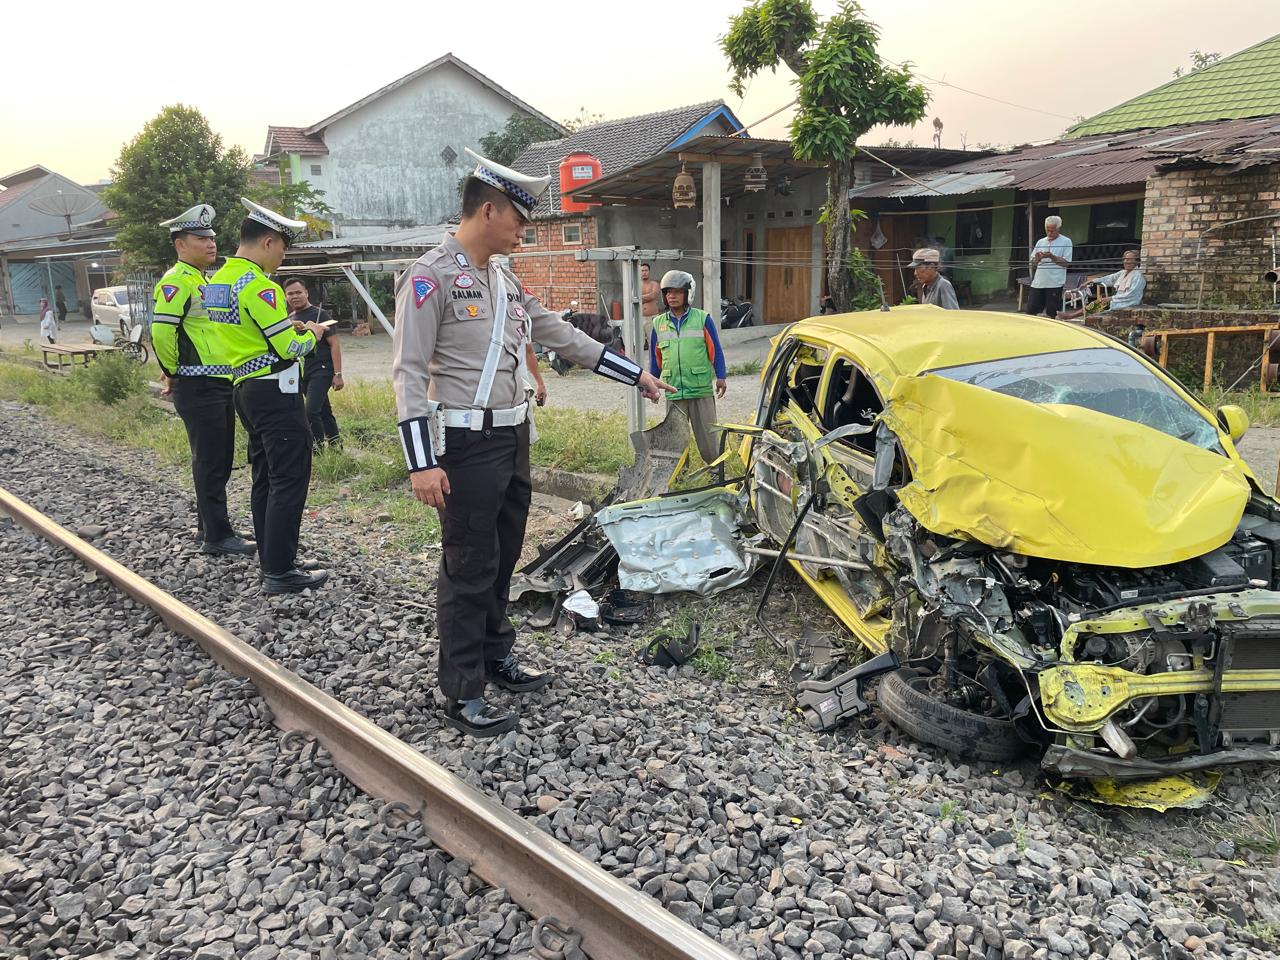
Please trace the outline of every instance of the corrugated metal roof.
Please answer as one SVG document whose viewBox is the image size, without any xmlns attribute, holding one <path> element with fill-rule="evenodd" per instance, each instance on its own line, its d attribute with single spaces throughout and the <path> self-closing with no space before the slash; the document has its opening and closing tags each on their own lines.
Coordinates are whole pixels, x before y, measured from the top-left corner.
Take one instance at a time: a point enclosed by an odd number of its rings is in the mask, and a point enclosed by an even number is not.
<svg viewBox="0 0 1280 960">
<path fill-rule="evenodd" d="M 442 242 L 451 230 L 457 227 L 453 224 L 446 223 L 426 226 L 419 226 L 381 233 L 349 237 L 338 237 L 296 244 L 290 249 L 305 250 L 374 250 L 387 248 L 394 249 L 430 249 Z"/>
<path fill-rule="evenodd" d="M 1196 122 L 1257 117 L 1280 114 L 1280 34 L 1210 65 L 1185 75 L 1081 122 L 1067 131 L 1069 138 Z"/>
<path fill-rule="evenodd" d="M 856 197 L 907 197 L 962 194 L 1003 187 L 1027 190 L 1063 190 L 1139 184 L 1162 169 L 1191 165 L 1215 165 L 1242 166 L 1280 162 L 1280 115 L 1246 120 L 1229 120 L 1069 140 L 1025 147 L 914 176 L 916 181 L 898 177 L 851 191 Z"/>
</svg>

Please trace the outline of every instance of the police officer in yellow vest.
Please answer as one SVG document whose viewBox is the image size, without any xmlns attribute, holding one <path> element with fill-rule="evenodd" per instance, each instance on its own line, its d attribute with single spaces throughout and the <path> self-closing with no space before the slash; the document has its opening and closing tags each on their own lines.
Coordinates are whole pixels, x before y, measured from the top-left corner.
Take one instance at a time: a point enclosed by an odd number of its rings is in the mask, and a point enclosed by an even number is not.
<svg viewBox="0 0 1280 960">
<path fill-rule="evenodd" d="M 654 402 L 667 387 L 627 357 L 614 353 L 542 306 L 499 258 L 515 248 L 550 177 L 531 178 L 466 151 L 479 162 L 464 186 L 459 230 L 405 271 L 397 284 L 393 371 L 401 440 L 417 499 L 441 510 L 443 555 L 436 588 L 439 648 L 439 684 L 446 698 L 446 723 L 473 736 L 494 736 L 514 728 L 518 717 L 484 700 L 486 681 L 516 692 L 534 691 L 550 682 L 552 675 L 523 667 L 512 651 L 516 634 L 507 616 L 509 582 L 522 548 L 531 495 L 528 406 L 523 370 L 529 337 L 609 380 L 638 388 Z"/>
<path fill-rule="evenodd" d="M 664 275 L 660 283 L 662 298 L 668 310 L 654 318 L 649 344 L 649 371 L 675 387 L 675 392 L 667 402 L 681 409 L 688 417 L 700 455 L 705 463 L 711 463 L 719 454 L 717 442 L 711 430 L 717 419 L 715 399 L 725 396 L 727 387 L 725 359 L 714 320 L 703 310 L 692 307 L 690 302 L 695 288 L 694 278 L 687 272 L 672 269 Z"/>
<path fill-rule="evenodd" d="M 282 263 L 287 247 L 304 233 L 306 225 L 242 198 L 248 215 L 241 223 L 239 248 L 205 285 L 204 302 L 212 323 L 224 325 L 221 340 L 223 361 L 232 368 L 235 408 L 248 434 L 248 455 L 252 471 L 251 503 L 265 593 L 292 593 L 321 585 L 329 575 L 323 570 L 308 572 L 298 568 L 296 557 L 299 529 L 311 471 L 311 442 L 303 398 L 299 390 L 303 358 L 313 350 L 325 327 L 311 322 L 298 331 L 288 315 L 283 290 L 268 278 Z"/>
<path fill-rule="evenodd" d="M 178 260 L 161 278 L 154 289 L 154 314 L 151 336 L 166 395 L 170 395 L 187 432 L 191 453 L 199 538 L 203 553 L 242 555 L 255 553 L 256 545 L 236 535 L 229 522 L 225 487 L 232 469 L 235 424 L 230 367 L 220 361 L 218 326 L 210 322 L 203 301 L 204 271 L 212 267 L 218 254 L 212 222 L 216 213 L 211 205 L 202 203 L 159 225 L 168 227 Z"/>
</svg>

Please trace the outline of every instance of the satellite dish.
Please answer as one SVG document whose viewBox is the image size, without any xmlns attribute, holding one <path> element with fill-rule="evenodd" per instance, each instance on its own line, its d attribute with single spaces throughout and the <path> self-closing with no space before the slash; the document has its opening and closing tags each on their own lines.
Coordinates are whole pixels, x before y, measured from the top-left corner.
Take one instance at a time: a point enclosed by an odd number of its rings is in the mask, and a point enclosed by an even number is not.
<svg viewBox="0 0 1280 960">
<path fill-rule="evenodd" d="M 71 218 L 92 209 L 97 203 L 96 198 L 82 193 L 65 193 L 59 188 L 55 193 L 33 199 L 29 204 L 30 208 L 46 215 L 63 217 L 66 221 L 67 231 L 71 231 Z"/>
</svg>

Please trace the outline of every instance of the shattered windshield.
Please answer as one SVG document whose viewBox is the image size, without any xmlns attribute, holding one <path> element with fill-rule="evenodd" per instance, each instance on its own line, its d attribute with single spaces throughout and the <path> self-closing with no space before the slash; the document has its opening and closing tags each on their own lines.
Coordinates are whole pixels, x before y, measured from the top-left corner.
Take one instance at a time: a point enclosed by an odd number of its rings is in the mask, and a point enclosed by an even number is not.
<svg viewBox="0 0 1280 960">
<path fill-rule="evenodd" d="M 1136 358 L 1117 350 L 1100 347 L 980 362 L 931 371 L 940 376 L 1039 404 L 1070 404 L 1138 423 L 1211 451 L 1222 453 L 1216 428 Z"/>
</svg>

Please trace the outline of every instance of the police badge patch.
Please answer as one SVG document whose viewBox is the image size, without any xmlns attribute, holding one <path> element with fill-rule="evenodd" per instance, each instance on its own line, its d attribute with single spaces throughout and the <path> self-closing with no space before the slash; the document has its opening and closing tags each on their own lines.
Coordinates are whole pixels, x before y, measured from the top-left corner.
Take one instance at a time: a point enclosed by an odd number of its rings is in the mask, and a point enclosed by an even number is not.
<svg viewBox="0 0 1280 960">
<path fill-rule="evenodd" d="M 461 252 L 455 254 L 455 260 L 458 264 L 460 268 L 466 270 L 471 269 L 471 264 L 465 253 Z"/>
<path fill-rule="evenodd" d="M 263 289 L 258 295 L 260 299 L 273 309 L 277 308 L 277 301 L 276 294 L 274 289 Z"/>
<path fill-rule="evenodd" d="M 471 288 L 475 282 L 474 278 L 469 274 L 464 273 L 459 275 L 455 278 L 454 285 L 460 288 Z"/>
<path fill-rule="evenodd" d="M 162 294 L 166 303 L 172 302 L 173 299 L 179 291 L 179 287 L 171 284 L 163 284 L 161 287 Z"/>
<path fill-rule="evenodd" d="M 430 295 L 437 289 L 436 283 L 429 278 L 424 276 L 413 276 L 412 283 L 415 303 L 415 307 L 421 308 Z"/>
</svg>

